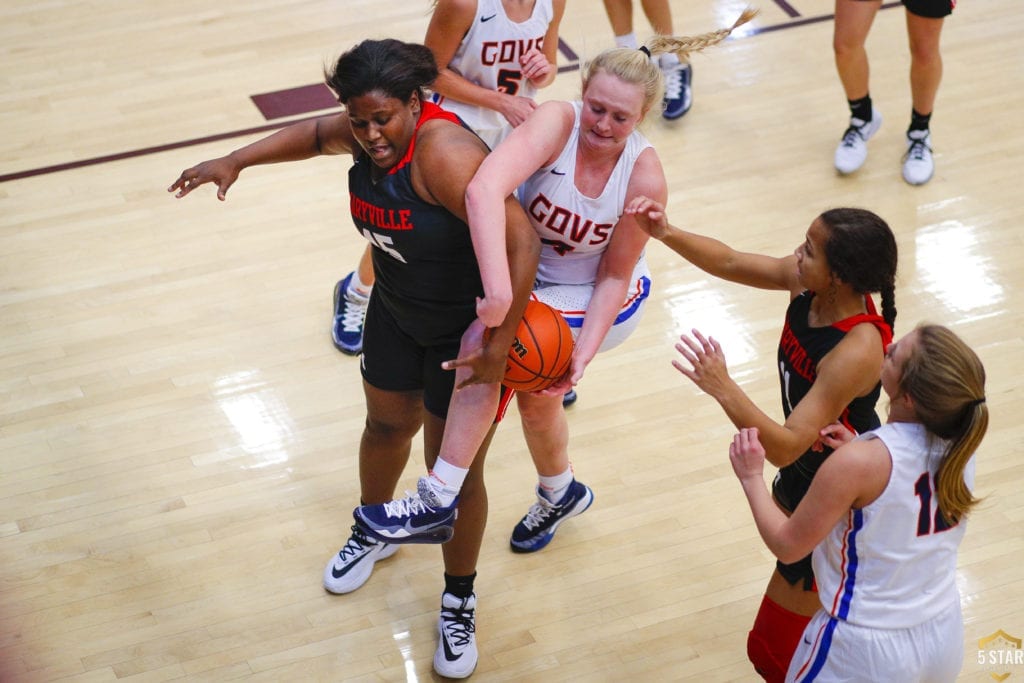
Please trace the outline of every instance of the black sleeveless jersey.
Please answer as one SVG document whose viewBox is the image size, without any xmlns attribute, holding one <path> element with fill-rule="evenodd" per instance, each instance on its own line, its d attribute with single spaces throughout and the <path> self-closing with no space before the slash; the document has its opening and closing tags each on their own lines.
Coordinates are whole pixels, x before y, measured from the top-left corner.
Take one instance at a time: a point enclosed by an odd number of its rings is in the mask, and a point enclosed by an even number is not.
<svg viewBox="0 0 1024 683">
<path fill-rule="evenodd" d="M 484 293 L 467 224 L 442 206 L 428 203 L 417 195 L 412 185 L 411 166 L 418 130 L 426 120 L 440 118 L 465 127 L 458 117 L 429 102 L 424 102 L 414 135 L 405 156 L 379 180 L 373 180 L 374 163 L 364 154 L 358 154 L 349 172 L 350 213 L 357 229 L 373 246 L 372 257 L 376 280 L 372 299 L 388 309 L 403 331 L 424 346 L 458 342 L 465 330 L 475 317 L 475 300 Z"/>
<path fill-rule="evenodd" d="M 793 409 L 808 393 L 817 375 L 817 364 L 844 338 L 846 333 L 857 324 L 868 323 L 875 325 L 880 331 L 884 350 L 892 340 L 892 328 L 877 312 L 870 296 L 864 296 L 868 313 L 854 316 L 825 327 L 811 327 L 808 322 L 810 307 L 815 293 L 806 291 L 793 299 L 788 308 L 777 354 L 784 415 L 788 418 Z M 776 497 L 791 511 L 803 496 L 817 470 L 833 450 L 823 445 L 821 452 L 809 449 L 794 462 L 780 470 L 773 489 Z M 874 409 L 880 395 L 881 385 L 880 381 L 868 395 L 855 398 L 843 411 L 839 421 L 854 433 L 862 433 L 878 427 L 881 423 Z"/>
</svg>

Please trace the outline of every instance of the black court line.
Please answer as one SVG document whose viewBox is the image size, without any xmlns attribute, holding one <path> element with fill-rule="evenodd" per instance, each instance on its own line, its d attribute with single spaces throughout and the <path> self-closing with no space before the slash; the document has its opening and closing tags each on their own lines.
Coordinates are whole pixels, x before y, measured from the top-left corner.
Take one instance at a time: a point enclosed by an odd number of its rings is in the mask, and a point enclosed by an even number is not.
<svg viewBox="0 0 1024 683">
<path fill-rule="evenodd" d="M 194 146 L 211 142 L 239 137 L 282 128 L 297 122 L 318 118 L 319 115 L 274 122 L 255 127 L 233 131 L 96 157 L 0 175 L 0 183 L 133 158 Z M 747 30 L 742 35 L 735 38 L 748 37 L 832 20 L 835 16 L 831 14 L 790 21 L 780 24 Z M 558 68 L 559 73 L 579 70 L 579 56 L 560 38 L 559 49 L 567 58 L 575 62 Z M 785 0 L 773 0 L 785 13 L 794 18 L 800 14 Z M 901 1 L 883 3 L 881 9 L 888 9 L 901 6 Z"/>
</svg>

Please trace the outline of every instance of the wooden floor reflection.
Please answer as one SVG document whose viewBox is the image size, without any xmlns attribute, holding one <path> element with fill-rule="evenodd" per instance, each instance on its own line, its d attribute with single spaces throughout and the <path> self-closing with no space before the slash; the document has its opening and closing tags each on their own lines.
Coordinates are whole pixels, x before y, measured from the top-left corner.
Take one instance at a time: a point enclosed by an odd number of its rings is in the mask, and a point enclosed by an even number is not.
<svg viewBox="0 0 1024 683">
<path fill-rule="evenodd" d="M 222 205 L 207 188 L 180 202 L 164 191 L 182 168 L 252 141 L 267 128 L 309 113 L 267 121 L 250 96 L 317 84 L 324 64 L 362 37 L 423 38 L 429 2 L 197 3 L 44 4 L 14 0 L 1 7 L 0 124 L 0 681 L 430 680 L 442 575 L 438 548 L 405 546 L 356 593 L 332 597 L 319 585 L 322 566 L 346 538 L 358 492 L 355 456 L 364 415 L 357 360 L 335 352 L 329 337 L 331 289 L 356 263 L 362 244 L 347 215 L 344 159 L 248 169 Z M 979 642 L 995 635 L 1024 638 L 1023 430 L 1012 408 L 1021 391 L 1022 353 L 1020 160 L 1023 154 L 1024 68 L 1019 49 L 1024 17 L 1012 0 L 960 4 L 943 33 L 946 72 L 932 126 L 938 171 L 929 184 L 910 188 L 899 176 L 910 103 L 903 9 L 882 10 L 870 38 L 874 100 L 887 117 L 859 174 L 838 178 L 830 160 L 848 116 L 831 58 L 830 3 L 764 3 L 750 31 L 694 59 L 695 106 L 681 121 L 645 123 L 669 175 L 671 220 L 744 249 L 782 255 L 796 247 L 813 216 L 834 205 L 864 206 L 887 218 L 899 239 L 898 334 L 924 319 L 948 324 L 975 346 L 986 364 L 992 425 L 978 459 L 978 490 L 986 499 L 973 518 L 960 557 L 966 682 L 1024 675 L 1024 665 L 988 662 Z M 717 405 L 670 367 L 674 339 L 695 327 L 721 339 L 733 372 L 761 407 L 781 415 L 773 364 L 786 296 L 712 281 L 658 244 L 649 246 L 655 291 L 640 328 L 627 343 L 591 364 L 570 414 L 574 470 L 597 494 L 590 512 L 564 525 L 546 550 L 526 557 L 508 552 L 508 534 L 532 500 L 533 472 L 513 412 L 488 456 L 490 517 L 477 577 L 479 681 L 754 681 L 745 653 L 745 639 L 771 567 L 725 456 L 733 430 Z M 563 72 L 541 98 L 574 98 L 579 92 L 578 62 L 612 44 L 601 2 L 569 2 L 563 29 Z M 730 24 L 744 5 L 724 0 L 672 3 L 678 32 L 695 33 Z M 423 466 L 416 451 L 402 483 L 411 489 Z M 637 32 L 648 31 L 637 7 Z"/>
</svg>

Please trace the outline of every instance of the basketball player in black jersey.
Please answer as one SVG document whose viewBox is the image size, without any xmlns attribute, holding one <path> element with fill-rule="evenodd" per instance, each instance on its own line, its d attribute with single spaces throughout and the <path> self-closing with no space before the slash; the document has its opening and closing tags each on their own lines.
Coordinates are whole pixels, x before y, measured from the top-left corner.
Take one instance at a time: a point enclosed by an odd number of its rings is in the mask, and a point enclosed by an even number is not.
<svg viewBox="0 0 1024 683">
<path fill-rule="evenodd" d="M 391 500 L 410 453 L 412 440 L 422 426 L 427 467 L 433 467 L 444 436 L 446 451 L 459 447 L 482 451 L 463 478 L 453 539 L 443 545 L 445 581 L 434 669 L 446 677 L 468 677 L 477 665 L 473 583 L 488 505 L 482 476 L 483 453 L 490 441 L 505 358 L 532 287 L 540 244 L 520 205 L 511 197 L 506 203 L 508 251 L 514 281 L 510 313 L 485 344 L 482 325 L 476 319 L 476 300 L 484 294 L 466 220 L 465 188 L 488 151 L 486 145 L 456 117 L 426 100 L 423 90 L 439 73 L 428 48 L 393 40 L 367 40 L 344 53 L 326 78 L 345 110 L 341 113 L 297 123 L 225 156 L 185 169 L 169 189 L 181 198 L 203 183 L 216 183 L 221 201 L 242 170 L 253 165 L 305 159 L 320 155 L 351 154 L 353 161 L 348 180 L 352 220 L 371 245 L 377 279 L 368 306 L 361 368 L 368 413 L 358 452 L 362 503 L 380 503 Z M 353 592 L 369 578 L 374 563 L 395 553 L 397 546 L 374 541 L 355 525 L 350 538 L 324 569 L 324 586 L 333 593 Z M 442 369 L 441 363 L 459 357 L 474 360 L 456 373 Z M 452 398 L 455 380 L 467 385 Z M 450 401 L 452 429 L 445 435 Z"/>
</svg>

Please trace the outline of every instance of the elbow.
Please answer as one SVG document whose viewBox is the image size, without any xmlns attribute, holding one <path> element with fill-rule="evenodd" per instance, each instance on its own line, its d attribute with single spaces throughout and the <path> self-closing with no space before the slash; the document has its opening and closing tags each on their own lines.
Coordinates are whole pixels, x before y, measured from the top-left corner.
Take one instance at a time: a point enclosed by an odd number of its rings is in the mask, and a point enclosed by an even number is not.
<svg viewBox="0 0 1024 683">
<path fill-rule="evenodd" d="M 781 547 L 774 549 L 772 551 L 778 560 L 784 564 L 794 564 L 806 557 L 808 553 L 792 548 L 785 548 Z"/>
</svg>

